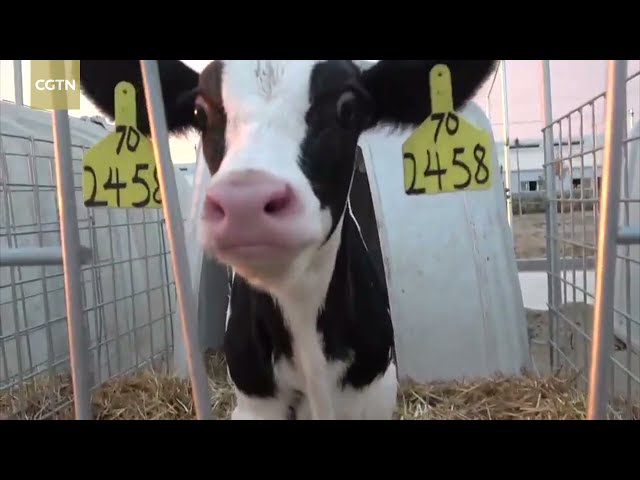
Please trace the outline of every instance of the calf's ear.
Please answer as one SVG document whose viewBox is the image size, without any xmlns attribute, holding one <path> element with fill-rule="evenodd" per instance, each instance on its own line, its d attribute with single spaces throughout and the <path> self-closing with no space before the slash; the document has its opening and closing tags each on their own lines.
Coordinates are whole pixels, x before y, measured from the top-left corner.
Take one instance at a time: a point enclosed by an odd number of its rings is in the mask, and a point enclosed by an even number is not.
<svg viewBox="0 0 640 480">
<path fill-rule="evenodd" d="M 139 60 L 82 60 L 80 66 L 80 81 L 82 91 L 98 110 L 113 120 L 114 116 L 114 89 L 119 82 L 126 81 L 132 84 L 136 90 L 136 107 L 138 128 L 145 135 L 150 135 L 149 120 L 146 105 L 143 79 Z M 193 127 L 193 104 L 191 94 L 198 85 L 199 77 L 198 73 L 179 60 L 158 60 L 158 63 L 168 129 L 170 133 L 181 133 Z"/>
<path fill-rule="evenodd" d="M 471 99 L 497 66 L 497 60 L 382 60 L 363 72 L 362 76 L 365 87 L 372 100 L 372 113 L 368 128 L 386 125 L 394 127 L 414 127 L 420 125 L 431 113 L 430 86 L 430 71 L 436 64 L 444 64 L 450 69 L 451 77 L 454 109 L 458 110 Z"/>
</svg>

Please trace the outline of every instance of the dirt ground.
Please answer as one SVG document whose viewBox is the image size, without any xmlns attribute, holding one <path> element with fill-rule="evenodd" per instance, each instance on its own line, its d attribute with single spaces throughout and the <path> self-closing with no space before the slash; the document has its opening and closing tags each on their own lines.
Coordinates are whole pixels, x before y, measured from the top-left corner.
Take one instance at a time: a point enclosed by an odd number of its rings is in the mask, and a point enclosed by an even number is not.
<svg viewBox="0 0 640 480">
<path fill-rule="evenodd" d="M 560 242 L 560 257 L 582 257 L 584 249 L 586 257 L 593 256 L 595 252 L 596 230 L 593 212 L 585 212 L 584 221 L 580 213 L 568 214 L 558 214 L 557 218 L 559 227 L 558 234 L 566 241 Z M 533 213 L 513 216 L 514 241 L 517 258 L 535 258 L 546 257 L 546 225 L 544 213 Z M 588 245 L 586 249 L 573 244 L 573 242 Z"/>
</svg>

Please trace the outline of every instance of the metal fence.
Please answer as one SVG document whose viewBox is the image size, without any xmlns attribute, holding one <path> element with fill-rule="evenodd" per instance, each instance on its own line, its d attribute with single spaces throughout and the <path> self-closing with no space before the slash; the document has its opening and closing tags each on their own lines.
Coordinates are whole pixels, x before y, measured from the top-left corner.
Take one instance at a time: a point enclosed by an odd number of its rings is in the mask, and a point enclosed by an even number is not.
<svg viewBox="0 0 640 480">
<path fill-rule="evenodd" d="M 4 392 L 5 407 L 18 417 L 29 414 L 31 418 L 59 417 L 69 405 L 68 396 L 59 393 L 70 388 L 70 360 L 64 278 L 62 264 L 60 215 L 56 198 L 57 184 L 54 165 L 54 142 L 0 131 L 0 240 L 2 264 L 0 272 L 0 392 Z M 82 201 L 82 159 L 90 144 L 73 144 L 73 173 L 79 236 L 83 249 L 80 292 L 84 325 L 88 338 L 88 371 L 90 387 L 95 388 L 111 378 L 148 366 L 161 370 L 167 368 L 172 352 L 176 296 L 164 219 L 158 210 L 86 209 Z M 26 386 L 47 390 L 36 397 L 24 394 Z M 39 398 L 47 405 L 29 405 L 28 398 Z"/>
<path fill-rule="evenodd" d="M 14 61 L 17 104 L 1 103 L 0 183 L 3 206 L 0 239 L 0 416 L 9 415 L 19 418 L 68 418 L 73 402 L 73 416 L 79 419 L 91 419 L 91 392 L 113 377 L 151 366 L 157 370 L 186 363 L 198 419 L 210 418 L 208 387 L 203 359 L 198 354 L 196 306 L 197 297 L 192 295 L 180 192 L 171 160 L 157 61 L 140 60 L 144 94 L 149 118 L 163 212 L 109 208 L 85 209 L 82 192 L 83 159 L 87 151 L 112 132 L 97 131 L 90 118 L 85 126 L 80 119 L 70 119 L 67 111 L 44 112 L 22 106 L 21 61 Z M 52 71 L 60 71 L 64 66 L 52 62 Z M 181 328 L 176 330 L 175 320 L 179 320 Z"/>
<path fill-rule="evenodd" d="M 640 71 L 627 78 L 626 62 L 611 62 L 607 90 L 546 125 L 544 133 L 547 144 L 557 137 L 560 145 L 554 153 L 547 146 L 545 160 L 548 205 L 547 220 L 549 302 L 550 322 L 549 336 L 551 369 L 555 371 L 564 369 L 575 372 L 590 394 L 590 414 L 605 415 L 605 403 L 609 414 L 619 418 L 632 418 L 634 405 L 640 397 L 640 361 L 638 339 L 640 316 L 632 311 L 632 297 L 639 298 L 637 281 L 640 265 L 638 254 L 640 220 L 637 213 L 631 218 L 630 208 L 640 202 L 640 195 L 631 193 L 631 172 L 638 169 L 639 165 L 631 165 L 629 156 L 631 142 L 640 140 L 637 133 L 633 138 L 625 120 L 627 89 L 640 90 Z M 604 141 L 600 142 L 594 113 L 599 102 L 605 103 L 606 116 Z M 585 176 L 585 160 L 590 159 L 595 168 L 601 156 L 602 175 L 594 168 Z M 590 258 L 597 258 L 595 270 L 588 262 Z M 572 179 L 568 190 L 563 179 L 567 176 Z M 580 140 L 577 146 L 570 141 L 576 136 Z M 632 278 L 636 278 L 636 286 L 632 288 Z M 590 142 L 583 141 L 588 134 Z"/>
<path fill-rule="evenodd" d="M 640 403 L 640 317 L 638 303 L 640 260 L 637 234 L 640 223 L 640 193 L 632 185 L 639 182 L 640 157 L 629 158 L 632 150 L 640 151 L 639 124 L 633 125 L 633 112 L 639 110 L 640 70 L 627 74 L 627 62 L 610 62 L 610 68 L 619 65 L 624 79 L 609 74 L 607 91 L 599 94 L 567 112 L 551 112 L 548 61 L 541 61 L 543 83 L 541 87 L 543 102 L 542 134 L 539 139 L 509 139 L 508 129 L 504 129 L 503 159 L 506 206 L 511 216 L 512 230 L 530 331 L 532 356 L 537 370 L 544 374 L 567 374 L 576 378 L 577 385 L 589 393 L 591 407 L 606 403 L 608 418 L 639 418 L 637 407 Z M 489 104 L 491 95 L 502 95 L 502 118 L 492 118 L 495 124 L 508 119 L 508 105 L 504 79 L 499 85 L 494 79 L 487 98 Z M 604 201 L 616 203 L 621 213 L 602 219 Z M 610 328 L 594 339 L 597 311 L 604 325 Z M 612 170 L 612 187 L 603 198 L 605 175 Z M 598 349 L 599 338 L 611 338 L 610 345 Z M 614 229 L 620 242 L 604 233 L 606 229 Z M 614 252 L 613 262 L 604 260 L 608 251 Z M 605 247 L 599 244 L 601 237 L 613 242 Z M 620 180 L 615 173 L 617 164 L 620 168 Z M 598 366 L 591 361 L 599 358 Z M 615 144 L 619 135 L 619 149 Z"/>
</svg>

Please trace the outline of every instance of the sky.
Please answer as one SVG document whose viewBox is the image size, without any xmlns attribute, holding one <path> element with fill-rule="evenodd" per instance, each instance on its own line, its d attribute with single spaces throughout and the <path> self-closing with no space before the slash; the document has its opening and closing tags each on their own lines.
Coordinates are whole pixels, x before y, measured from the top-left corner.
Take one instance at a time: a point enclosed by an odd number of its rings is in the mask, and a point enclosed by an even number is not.
<svg viewBox="0 0 640 480">
<path fill-rule="evenodd" d="M 509 135 L 512 144 L 515 138 L 537 141 L 541 135 L 542 121 L 540 95 L 540 60 L 507 60 L 506 65 Z M 551 60 L 551 68 L 552 114 L 554 119 L 569 112 L 602 92 L 606 89 L 607 73 L 607 60 Z M 474 100 L 486 111 L 488 107 L 496 141 L 501 142 L 503 137 L 502 90 L 500 71 L 494 80 L 490 78 L 479 91 Z M 191 135 L 185 138 L 174 138 L 170 140 L 172 158 L 175 163 L 191 163 L 195 161 L 195 146 L 198 140 L 197 136 Z M 15 101 L 15 94 L 13 72 L 13 60 L 0 60 L 0 100 Z M 635 121 L 640 120 L 640 76 L 629 82 L 627 87 L 628 105 L 635 112 Z M 23 78 L 23 100 L 28 106 L 30 101 L 28 82 L 30 77 L 29 60 L 22 60 Z M 100 115 L 95 108 L 83 95 L 80 110 L 68 112 L 71 116 Z M 604 121 L 603 103 L 599 102 L 595 107 L 596 123 L 600 132 Z M 210 60 L 182 60 L 196 70 L 201 71 Z M 640 68 L 640 60 L 628 60 L 628 75 L 638 72 Z M 489 103 L 487 103 L 487 96 L 490 90 Z"/>
</svg>

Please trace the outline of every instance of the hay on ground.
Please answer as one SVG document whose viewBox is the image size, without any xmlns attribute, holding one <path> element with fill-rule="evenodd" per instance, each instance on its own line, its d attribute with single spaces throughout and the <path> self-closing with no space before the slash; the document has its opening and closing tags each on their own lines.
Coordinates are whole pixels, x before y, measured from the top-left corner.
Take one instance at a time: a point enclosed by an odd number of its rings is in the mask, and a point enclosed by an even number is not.
<svg viewBox="0 0 640 480">
<path fill-rule="evenodd" d="M 518 378 L 499 377 L 485 381 L 473 382 L 436 382 L 428 385 L 412 384 L 405 387 L 402 391 L 397 413 L 401 419 L 457 419 L 516 420 L 550 419 L 573 420 L 585 418 L 586 406 L 585 398 L 574 388 L 572 379 L 554 378 L 543 378 L 531 376 Z"/>
<path fill-rule="evenodd" d="M 577 388 L 575 378 L 541 377 L 526 375 L 519 377 L 499 377 L 477 381 L 455 382 L 436 382 L 425 385 L 411 383 L 403 386 L 399 393 L 395 418 L 402 420 L 456 419 L 478 420 L 521 419 L 544 419 L 577 420 L 586 418 L 586 398 Z M 92 396 L 93 418 L 108 420 L 178 420 L 195 419 L 195 410 L 188 381 L 146 370 L 136 374 L 113 379 L 95 390 Z M 0 393 L 0 417 L 19 419 L 73 419 L 73 409 L 70 377 L 59 376 L 54 383 L 39 379 L 31 382 L 21 390 Z M 211 404 L 214 418 L 228 419 L 234 406 L 234 395 L 227 378 L 223 356 L 217 353 L 209 357 L 207 368 L 210 379 Z M 640 419 L 640 405 L 633 408 L 634 419 Z"/>
</svg>

